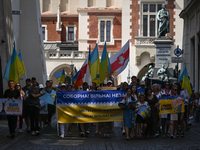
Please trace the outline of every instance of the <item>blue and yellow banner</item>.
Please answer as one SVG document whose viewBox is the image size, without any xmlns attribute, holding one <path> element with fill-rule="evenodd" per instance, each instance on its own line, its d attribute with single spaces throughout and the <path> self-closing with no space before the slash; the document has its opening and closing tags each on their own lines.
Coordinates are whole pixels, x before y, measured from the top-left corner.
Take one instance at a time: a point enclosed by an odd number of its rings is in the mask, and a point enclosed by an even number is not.
<svg viewBox="0 0 200 150">
<path fill-rule="evenodd" d="M 57 115 L 58 123 L 78 123 L 99 122 L 107 122 L 114 121 L 118 122 L 123 120 L 123 111 L 118 107 L 118 103 L 121 102 L 122 98 L 126 95 L 125 91 L 121 90 L 112 90 L 110 91 L 91 91 L 93 92 L 85 91 L 59 91 L 56 93 L 57 97 Z"/>
<path fill-rule="evenodd" d="M 161 97 L 158 99 L 160 104 L 159 106 L 160 114 L 165 114 L 178 113 L 185 112 L 184 105 L 184 97 L 181 95 L 177 95 L 179 96 L 173 96 Z"/>
<path fill-rule="evenodd" d="M 10 100 L 4 98 L 0 98 L 0 115 L 7 115 L 18 116 L 22 116 L 22 110 L 23 100 L 16 99 Z"/>
</svg>

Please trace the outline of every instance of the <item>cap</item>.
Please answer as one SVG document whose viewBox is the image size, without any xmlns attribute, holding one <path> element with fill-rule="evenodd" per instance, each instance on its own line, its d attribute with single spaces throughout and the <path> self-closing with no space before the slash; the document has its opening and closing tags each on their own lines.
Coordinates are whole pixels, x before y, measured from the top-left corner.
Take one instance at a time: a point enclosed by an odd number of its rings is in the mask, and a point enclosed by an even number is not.
<svg viewBox="0 0 200 150">
<path fill-rule="evenodd" d="M 113 83 L 112 82 L 111 80 L 108 80 L 107 84 L 109 83 Z"/>
<path fill-rule="evenodd" d="M 140 83 L 140 85 L 145 85 L 145 81 L 141 80 Z"/>
<path fill-rule="evenodd" d="M 43 84 L 39 84 L 39 88 L 44 88 Z"/>
<path fill-rule="evenodd" d="M 62 83 L 60 87 L 65 86 L 66 88 L 66 84 L 64 83 Z"/>
</svg>

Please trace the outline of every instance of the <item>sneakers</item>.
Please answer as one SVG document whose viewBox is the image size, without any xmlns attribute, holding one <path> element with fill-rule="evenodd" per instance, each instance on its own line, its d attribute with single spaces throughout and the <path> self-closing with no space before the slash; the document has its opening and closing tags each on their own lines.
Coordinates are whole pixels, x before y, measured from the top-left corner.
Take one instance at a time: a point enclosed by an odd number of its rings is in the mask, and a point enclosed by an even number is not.
<svg viewBox="0 0 200 150">
<path fill-rule="evenodd" d="M 192 116 L 188 118 L 190 119 L 190 120 L 194 118 L 194 116 Z"/>
<path fill-rule="evenodd" d="M 27 132 L 31 132 L 31 128 L 29 127 L 27 127 L 26 130 Z"/>
<path fill-rule="evenodd" d="M 35 131 L 36 135 L 40 134 L 40 131 L 36 131 L 36 133 Z"/>
<path fill-rule="evenodd" d="M 104 138 L 108 136 L 107 135 L 105 132 L 103 135 Z"/>
<path fill-rule="evenodd" d="M 63 138 L 64 138 L 64 134 L 61 134 L 60 137 Z"/>
<path fill-rule="evenodd" d="M 184 137 L 184 132 L 181 132 L 180 135 L 182 137 Z"/>
<path fill-rule="evenodd" d="M 84 134 L 86 133 L 82 132 L 80 133 L 81 137 L 84 137 L 86 135 Z"/>
<path fill-rule="evenodd" d="M 9 138 L 14 138 L 15 137 L 15 133 L 13 133 L 6 136 Z"/>
<path fill-rule="evenodd" d="M 178 138 L 180 135 L 180 133 L 178 131 L 176 135 Z"/>
<path fill-rule="evenodd" d="M 22 129 L 18 129 L 20 130 L 17 132 L 22 133 L 23 132 Z"/>
<path fill-rule="evenodd" d="M 160 135 L 158 134 L 154 134 L 154 137 L 158 137 Z"/>
<path fill-rule="evenodd" d="M 36 135 L 36 132 L 34 131 L 32 131 L 31 135 L 34 136 Z"/>
<path fill-rule="evenodd" d="M 90 134 L 90 131 L 87 131 L 86 134 Z"/>
<path fill-rule="evenodd" d="M 111 134 L 108 134 L 104 133 L 103 136 L 103 138 L 110 137 L 111 137 Z"/>
<path fill-rule="evenodd" d="M 111 137 L 111 134 L 107 134 L 107 137 Z"/>
<path fill-rule="evenodd" d="M 123 128 L 122 135 L 125 135 L 125 130 Z"/>
</svg>

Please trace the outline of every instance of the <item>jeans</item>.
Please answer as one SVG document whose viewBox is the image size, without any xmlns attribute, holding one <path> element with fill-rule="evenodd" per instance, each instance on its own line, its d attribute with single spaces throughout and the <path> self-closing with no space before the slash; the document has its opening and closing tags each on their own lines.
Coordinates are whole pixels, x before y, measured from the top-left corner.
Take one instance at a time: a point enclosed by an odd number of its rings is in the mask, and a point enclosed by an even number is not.
<svg viewBox="0 0 200 150">
<path fill-rule="evenodd" d="M 8 123 L 10 134 L 15 133 L 16 123 L 17 116 L 7 116 Z"/>
<path fill-rule="evenodd" d="M 70 123 L 60 123 L 60 134 L 66 136 L 67 136 L 67 132 L 69 124 Z"/>
<path fill-rule="evenodd" d="M 196 108 L 196 116 L 195 121 L 198 122 L 199 122 L 199 116 L 200 108 Z"/>
<path fill-rule="evenodd" d="M 34 131 L 39 131 L 39 127 L 38 125 L 39 121 L 38 123 L 39 117 L 39 113 L 40 109 L 34 106 L 29 106 L 30 114 L 31 126 L 31 130 Z"/>
</svg>

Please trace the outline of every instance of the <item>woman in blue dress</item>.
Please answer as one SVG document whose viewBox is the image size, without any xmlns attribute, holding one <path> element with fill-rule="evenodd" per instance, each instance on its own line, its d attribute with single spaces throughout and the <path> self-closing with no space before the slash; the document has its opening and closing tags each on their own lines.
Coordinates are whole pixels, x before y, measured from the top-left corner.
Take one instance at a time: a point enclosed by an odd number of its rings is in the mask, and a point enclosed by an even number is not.
<svg viewBox="0 0 200 150">
<path fill-rule="evenodd" d="M 126 134 L 127 137 L 126 138 L 127 140 L 131 139 L 130 136 L 131 130 L 133 127 L 133 123 L 134 111 L 133 111 L 135 108 L 135 106 L 130 107 L 132 108 L 127 109 L 128 103 L 132 101 L 136 101 L 135 100 L 133 96 L 131 96 L 131 88 L 127 88 L 126 91 L 126 95 L 123 99 L 123 101 L 125 101 L 126 108 L 124 109 L 123 110 L 123 118 Z"/>
</svg>

